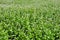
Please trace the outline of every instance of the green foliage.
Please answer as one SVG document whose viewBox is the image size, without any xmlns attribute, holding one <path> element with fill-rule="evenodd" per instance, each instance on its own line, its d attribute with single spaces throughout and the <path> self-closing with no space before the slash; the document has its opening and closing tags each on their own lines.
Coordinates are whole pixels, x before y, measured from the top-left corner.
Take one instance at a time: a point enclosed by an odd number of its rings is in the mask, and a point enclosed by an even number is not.
<svg viewBox="0 0 60 40">
<path fill-rule="evenodd" d="M 37 5 L 34 6 L 29 7 L 31 6 L 27 7 L 27 5 L 28 3 L 27 2 L 29 2 L 28 0 L 26 2 L 25 6 L 26 4 L 26 7 L 24 6 L 17 5 L 16 3 L 22 3 L 20 2 L 19 1 L 19 0 L 13 2 L 13 3 L 16 2 L 13 6 L 12 4 L 11 6 L 8 1 L 7 2 L 9 5 L 6 4 L 7 3 L 2 0 L 0 0 L 4 2 L 0 2 L 2 5 L 0 5 L 0 40 L 60 40 L 60 10 L 59 5 L 55 6 L 57 5 L 51 4 L 53 3 L 52 0 L 50 1 L 44 0 L 46 1 L 40 1 L 42 0 L 38 1 L 40 0 L 36 1 L 33 0 L 35 3 L 36 4 L 40 2 L 41 2 L 39 6 L 38 5 L 36 6 Z M 42 2 L 48 2 L 45 4 L 46 3 L 42 4 Z M 23 1 L 22 5 L 24 2 L 24 0 L 20 0 L 22 1 Z M 5 7 L 3 4 L 5 3 Z M 31 2 L 30 0 L 30 4 Z"/>
</svg>

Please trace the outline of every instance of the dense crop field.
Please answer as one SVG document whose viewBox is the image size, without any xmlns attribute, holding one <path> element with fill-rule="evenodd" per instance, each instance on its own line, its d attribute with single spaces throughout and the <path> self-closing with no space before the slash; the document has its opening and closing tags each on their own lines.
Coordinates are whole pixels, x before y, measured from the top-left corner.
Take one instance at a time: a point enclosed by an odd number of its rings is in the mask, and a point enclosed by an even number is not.
<svg viewBox="0 0 60 40">
<path fill-rule="evenodd" d="M 60 1 L 60 0 L 0 0 L 0 40 L 60 40 L 60 3 L 59 5 Z"/>
</svg>

